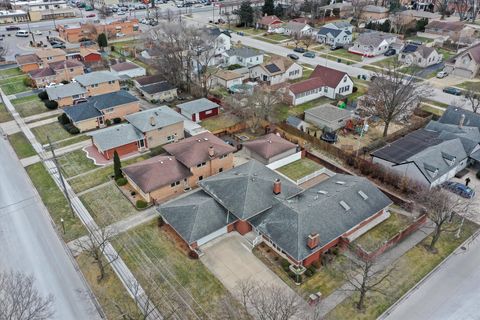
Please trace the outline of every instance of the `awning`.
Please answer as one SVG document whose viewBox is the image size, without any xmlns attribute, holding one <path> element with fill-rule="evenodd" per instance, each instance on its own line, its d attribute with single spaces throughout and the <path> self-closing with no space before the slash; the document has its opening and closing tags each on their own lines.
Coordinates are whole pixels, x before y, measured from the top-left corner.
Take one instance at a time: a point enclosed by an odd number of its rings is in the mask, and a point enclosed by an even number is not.
<svg viewBox="0 0 480 320">
<path fill-rule="evenodd" d="M 478 162 L 480 162 L 480 149 L 474 152 L 470 155 L 470 158 Z"/>
</svg>

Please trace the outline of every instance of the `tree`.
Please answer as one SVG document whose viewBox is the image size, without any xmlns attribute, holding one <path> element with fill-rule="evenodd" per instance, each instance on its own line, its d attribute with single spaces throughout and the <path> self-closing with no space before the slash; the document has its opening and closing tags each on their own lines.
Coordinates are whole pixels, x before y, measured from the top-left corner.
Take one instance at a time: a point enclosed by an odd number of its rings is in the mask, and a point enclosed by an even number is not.
<svg viewBox="0 0 480 320">
<path fill-rule="evenodd" d="M 4 272 L 0 272 L 0 319 L 30 320 L 43 320 L 50 319 L 54 314 L 53 304 L 54 300 L 53 295 L 43 296 L 36 288 L 34 284 L 36 279 L 31 275 L 27 275 L 21 272 L 16 271 Z"/>
<path fill-rule="evenodd" d="M 470 6 L 470 2 L 472 2 L 472 0 L 456 0 L 454 3 L 455 8 L 455 12 L 458 14 L 460 21 L 466 20 L 467 18 L 467 13 L 469 12 Z M 477 0 L 473 0 L 475 1 Z"/>
<path fill-rule="evenodd" d="M 476 88 L 475 84 L 469 83 L 468 84 L 464 95 L 467 101 L 468 102 L 469 102 L 473 112 L 476 113 L 480 110 L 480 95 L 477 89 Z"/>
<path fill-rule="evenodd" d="M 418 104 L 421 98 L 429 94 L 430 90 L 427 86 L 416 81 L 412 73 L 408 74 L 399 72 L 400 65 L 398 61 L 394 61 L 385 67 L 379 72 L 375 73 L 370 85 L 367 93 L 364 97 L 362 104 L 363 109 L 371 116 L 378 116 L 384 123 L 383 137 L 387 136 L 389 127 L 392 121 L 397 121 L 409 117 Z"/>
<path fill-rule="evenodd" d="M 353 23 L 357 28 L 364 17 L 362 17 L 365 6 L 369 3 L 367 1 L 363 0 L 353 0 L 351 1 L 352 7 L 352 19 Z"/>
<path fill-rule="evenodd" d="M 301 40 L 302 44 L 304 45 L 306 50 L 308 51 L 308 48 L 312 45 L 316 43 L 317 43 L 317 41 L 314 35 L 309 35 L 307 34 L 303 36 Z"/>
<path fill-rule="evenodd" d="M 264 0 L 264 4 L 262 8 L 262 11 L 264 15 L 273 15 L 275 10 L 274 1 L 272 0 Z"/>
<path fill-rule="evenodd" d="M 118 154 L 116 150 L 114 152 L 113 162 L 114 174 L 114 179 L 117 180 L 123 177 L 123 175 L 121 169 L 121 161 Z"/>
<path fill-rule="evenodd" d="M 238 14 L 240 23 L 244 26 L 247 27 L 252 25 L 253 23 L 253 19 L 254 13 L 250 1 L 243 1 L 241 5 Z"/>
<path fill-rule="evenodd" d="M 437 12 L 441 15 L 441 19 L 442 21 L 445 17 L 445 16 L 449 14 L 448 5 L 449 7 L 450 0 L 433 0 L 432 3 Z"/>
<path fill-rule="evenodd" d="M 275 7 L 274 11 L 274 15 L 275 15 L 280 18 L 282 18 L 284 15 L 284 11 L 283 7 L 279 2 Z"/>
<path fill-rule="evenodd" d="M 105 33 L 100 33 L 97 38 L 97 42 L 99 47 L 103 50 L 104 48 L 108 47 L 108 42 L 107 37 Z"/>
</svg>

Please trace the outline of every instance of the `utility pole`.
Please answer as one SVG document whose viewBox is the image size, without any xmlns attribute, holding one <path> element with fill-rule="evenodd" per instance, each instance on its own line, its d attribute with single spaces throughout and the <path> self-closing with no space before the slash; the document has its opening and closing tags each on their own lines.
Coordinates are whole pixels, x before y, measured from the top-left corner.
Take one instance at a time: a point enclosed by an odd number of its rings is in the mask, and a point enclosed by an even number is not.
<svg viewBox="0 0 480 320">
<path fill-rule="evenodd" d="M 53 161 L 56 167 L 61 183 L 63 190 L 68 202 L 70 208 L 72 212 L 72 216 L 75 217 L 75 212 L 74 212 L 70 198 L 66 188 L 65 182 L 62 174 L 60 168 L 54 149 L 55 149 L 53 144 L 52 144 L 50 139 L 48 135 L 47 137 L 48 143 L 53 157 Z"/>
</svg>

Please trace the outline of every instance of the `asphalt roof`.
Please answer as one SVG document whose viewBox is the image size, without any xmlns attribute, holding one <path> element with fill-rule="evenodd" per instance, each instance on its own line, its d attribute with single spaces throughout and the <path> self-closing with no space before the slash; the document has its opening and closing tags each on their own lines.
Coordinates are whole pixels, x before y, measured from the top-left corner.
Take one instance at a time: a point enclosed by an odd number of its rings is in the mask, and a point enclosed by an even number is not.
<svg viewBox="0 0 480 320">
<path fill-rule="evenodd" d="M 164 80 L 164 76 L 157 74 L 158 75 L 145 76 L 139 77 L 134 80 L 135 81 L 141 86 L 145 86 L 161 82 L 165 81 Z"/>
<path fill-rule="evenodd" d="M 140 90 L 149 94 L 153 94 L 167 91 L 175 89 L 177 89 L 167 81 L 163 81 L 161 82 L 155 83 L 147 85 L 140 87 Z"/>
<path fill-rule="evenodd" d="M 87 86 L 106 82 L 111 81 L 119 80 L 119 77 L 108 71 L 96 71 L 98 72 L 93 72 L 82 75 L 75 77 L 75 80 L 83 86 Z"/>
<path fill-rule="evenodd" d="M 463 114 L 465 117 L 463 124 L 465 126 L 474 126 L 480 129 L 480 114 L 474 113 L 474 112 L 457 107 L 453 106 L 449 106 L 445 111 L 439 121 L 441 123 L 453 124 L 458 125 Z"/>
<path fill-rule="evenodd" d="M 115 71 L 118 72 L 136 69 L 144 69 L 144 68 L 134 63 L 130 62 L 122 62 L 112 65 L 110 68 Z"/>
<path fill-rule="evenodd" d="M 324 27 L 322 27 L 318 32 L 318 34 L 322 35 L 326 35 L 330 34 L 334 37 L 336 38 L 336 37 L 345 30 L 341 29 L 335 29 Z"/>
<path fill-rule="evenodd" d="M 259 50 L 248 47 L 242 47 L 236 48 L 232 47 L 230 50 L 226 51 L 226 54 L 229 56 L 239 56 L 244 58 L 248 58 L 264 54 Z"/>
<path fill-rule="evenodd" d="M 205 98 L 200 98 L 202 99 L 199 99 L 177 105 L 177 107 L 181 109 L 183 111 L 185 111 L 192 114 L 212 109 L 219 107 L 219 105 Z"/>
<path fill-rule="evenodd" d="M 174 110 L 167 106 L 160 106 L 155 108 L 154 108 L 135 113 L 125 116 L 126 120 L 134 126 L 140 131 L 145 133 L 150 131 L 159 129 L 176 123 L 182 122 L 186 119 Z"/>
<path fill-rule="evenodd" d="M 269 159 L 285 152 L 292 149 L 296 149 L 296 145 L 284 139 L 276 134 L 271 133 L 264 136 L 254 140 L 245 142 L 243 144 L 244 147 L 254 152 L 259 155 L 264 159 Z"/>
<path fill-rule="evenodd" d="M 329 122 L 335 121 L 349 117 L 353 116 L 352 111 L 336 107 L 329 104 L 325 104 L 306 110 L 305 113 L 310 114 L 316 117 Z"/>
<path fill-rule="evenodd" d="M 144 138 L 142 133 L 137 130 L 133 125 L 128 123 L 126 124 L 121 124 L 110 127 L 103 129 L 98 130 L 88 134 L 88 135 L 92 137 L 95 144 L 101 151 L 105 151 L 137 141 L 138 141 Z"/>
<path fill-rule="evenodd" d="M 270 73 L 274 73 L 282 71 L 281 70 L 276 64 L 273 63 L 265 65 L 265 67 Z"/>
<path fill-rule="evenodd" d="M 80 104 L 63 108 L 63 110 L 67 115 L 73 122 L 77 122 L 94 118 L 96 118 L 102 115 L 102 113 L 96 108 L 91 104 L 87 103 L 82 103 Z"/>
<path fill-rule="evenodd" d="M 66 97 L 83 94 L 86 93 L 86 89 L 76 82 L 71 82 L 71 83 L 64 85 L 59 85 L 52 87 L 46 88 L 46 91 L 50 100 L 55 100 Z"/>
</svg>

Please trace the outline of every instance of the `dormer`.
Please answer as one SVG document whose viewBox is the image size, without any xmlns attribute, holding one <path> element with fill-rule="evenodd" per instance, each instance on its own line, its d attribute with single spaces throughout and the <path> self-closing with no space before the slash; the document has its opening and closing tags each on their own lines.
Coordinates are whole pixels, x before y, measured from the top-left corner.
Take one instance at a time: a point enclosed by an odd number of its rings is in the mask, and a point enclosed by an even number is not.
<svg viewBox="0 0 480 320">
<path fill-rule="evenodd" d="M 424 162 L 424 167 L 427 172 L 430 176 L 430 177 L 435 178 L 437 175 L 439 170 L 438 169 L 438 168 L 432 166 L 425 163 Z"/>
<path fill-rule="evenodd" d="M 452 155 L 450 155 L 444 152 L 441 152 L 443 160 L 447 163 L 448 166 L 453 166 L 456 162 L 456 157 Z"/>
</svg>

